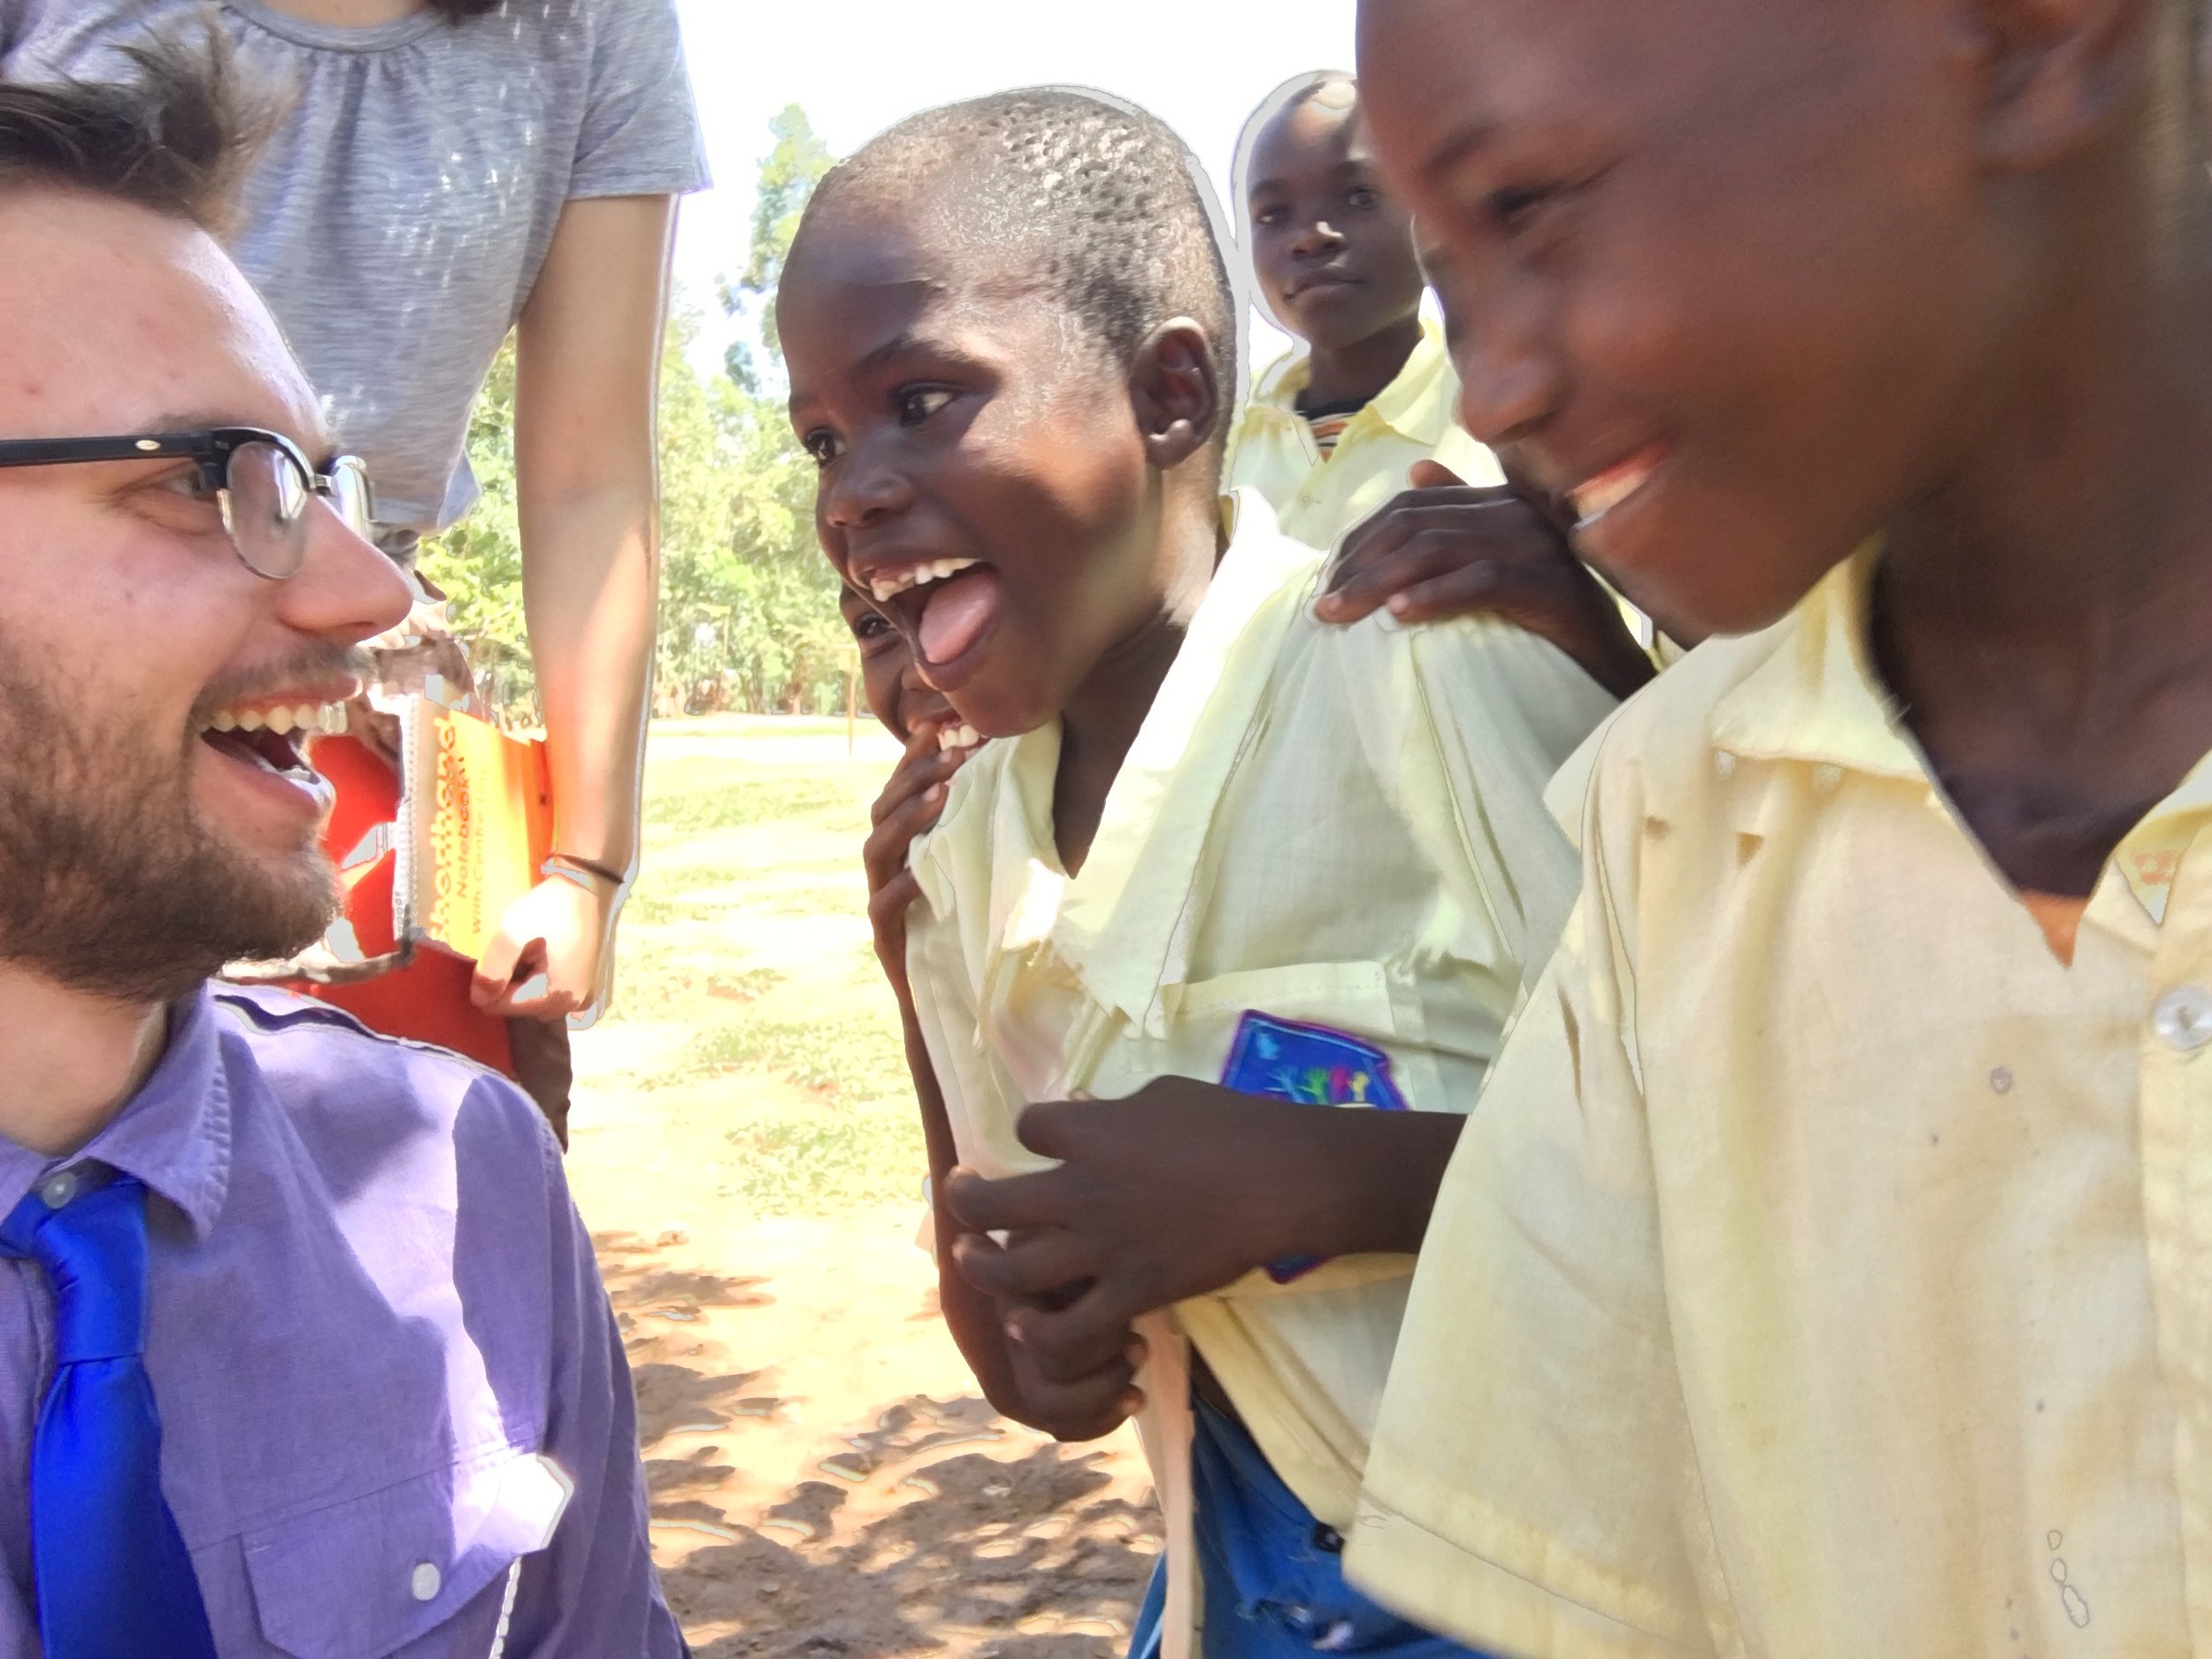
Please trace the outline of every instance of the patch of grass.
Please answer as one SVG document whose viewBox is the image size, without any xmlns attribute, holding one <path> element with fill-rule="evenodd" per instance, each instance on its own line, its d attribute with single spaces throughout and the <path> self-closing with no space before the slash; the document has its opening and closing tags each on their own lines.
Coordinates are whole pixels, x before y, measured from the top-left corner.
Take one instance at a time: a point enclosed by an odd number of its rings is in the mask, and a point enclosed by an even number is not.
<svg viewBox="0 0 2212 1659">
<path fill-rule="evenodd" d="M 738 1018 L 707 1034 L 694 1048 L 685 1063 L 657 1083 L 690 1081 L 748 1068 L 777 1073 L 845 1105 L 895 1102 L 902 1108 L 910 1101 L 911 1079 L 907 1071 L 902 1036 L 895 1018 L 881 1007 L 852 1005 L 807 1019 Z"/>
<path fill-rule="evenodd" d="M 839 780 L 811 772 L 791 775 L 740 761 L 706 759 L 669 764 L 649 775 L 644 818 L 657 840 L 780 821 L 835 815 L 864 823 L 850 787 Z"/>
<path fill-rule="evenodd" d="M 611 1019 L 644 1020 L 662 1018 L 702 995 L 732 1004 L 751 1003 L 783 982 L 787 975 L 768 966 L 733 970 L 724 958 L 705 955 L 695 949 L 687 951 L 648 949 L 625 953 Z"/>
<path fill-rule="evenodd" d="M 856 1111 L 825 1111 L 799 1116 L 766 1117 L 729 1131 L 726 1138 L 737 1154 L 733 1194 L 762 1216 L 818 1216 L 837 1214 L 859 1207 L 917 1198 L 927 1166 L 918 1117 L 910 1108 L 880 1107 Z"/>
</svg>

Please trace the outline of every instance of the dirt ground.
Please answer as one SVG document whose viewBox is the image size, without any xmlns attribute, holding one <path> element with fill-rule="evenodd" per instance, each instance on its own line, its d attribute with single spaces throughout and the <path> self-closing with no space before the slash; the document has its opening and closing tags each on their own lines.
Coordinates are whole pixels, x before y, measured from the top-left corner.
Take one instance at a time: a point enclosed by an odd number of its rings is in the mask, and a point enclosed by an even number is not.
<svg viewBox="0 0 2212 1659">
<path fill-rule="evenodd" d="M 593 1233 L 636 1378 L 657 1558 L 669 1599 L 701 1657 L 935 1654 L 1027 1659 L 1101 1659 L 1120 1652 L 1160 1538 L 1142 1458 L 1126 1432 L 1096 1446 L 1067 1448 L 995 1417 L 938 1318 L 933 1268 L 917 1243 L 918 1142 L 883 1082 L 888 998 L 871 982 L 853 835 L 889 752 L 879 737 L 849 761 L 842 738 L 755 735 L 755 726 L 700 721 L 654 738 L 664 828 L 650 835 L 645 901 L 624 954 L 649 990 L 580 1040 L 570 1178 Z M 703 816 L 693 806 L 715 790 L 762 780 L 752 798 L 798 802 L 793 812 Z"/>
</svg>

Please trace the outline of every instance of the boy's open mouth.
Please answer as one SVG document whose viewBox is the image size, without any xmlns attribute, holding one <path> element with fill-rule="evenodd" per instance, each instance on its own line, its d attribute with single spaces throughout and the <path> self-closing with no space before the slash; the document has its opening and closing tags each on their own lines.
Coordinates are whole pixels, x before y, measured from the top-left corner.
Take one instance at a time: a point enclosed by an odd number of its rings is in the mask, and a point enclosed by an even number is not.
<svg viewBox="0 0 2212 1659">
<path fill-rule="evenodd" d="M 885 570 L 870 578 L 870 590 L 877 603 L 889 610 L 902 630 L 915 643 L 922 663 L 932 669 L 948 668 L 970 654 L 981 641 L 997 616 L 1002 594 L 1002 580 L 994 568 L 972 559 L 956 558 L 917 563 Z"/>
</svg>

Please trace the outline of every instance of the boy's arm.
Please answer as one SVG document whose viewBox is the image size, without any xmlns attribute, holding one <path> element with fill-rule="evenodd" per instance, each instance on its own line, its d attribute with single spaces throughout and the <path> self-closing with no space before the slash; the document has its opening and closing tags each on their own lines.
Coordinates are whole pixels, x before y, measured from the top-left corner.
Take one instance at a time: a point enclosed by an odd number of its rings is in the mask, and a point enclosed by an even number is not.
<svg viewBox="0 0 2212 1659">
<path fill-rule="evenodd" d="M 1464 1119 L 1455 1113 L 1298 1109 L 1186 1078 L 1159 1078 L 1123 1101 L 1039 1103 L 1023 1113 L 1018 1131 L 1028 1148 L 1060 1161 L 1054 1169 L 991 1182 L 963 1170 L 941 1185 L 940 1239 L 975 1289 L 1012 1306 L 1005 1320 L 1018 1356 L 1030 1356 L 1047 1381 L 1061 1385 L 1092 1375 L 1125 1350 L 1130 1323 L 1141 1315 L 1231 1285 L 1257 1267 L 1289 1257 L 1417 1251 Z M 1070 1300 L 1052 1293 L 1071 1284 L 1085 1286 Z M 1002 1246 L 987 1236 L 996 1231 L 1014 1235 Z"/>
<path fill-rule="evenodd" d="M 901 992 L 908 1061 L 921 1112 L 929 1163 L 941 1310 L 949 1329 L 992 1407 L 1004 1416 L 1071 1442 L 1102 1438 L 1134 1414 L 1142 1402 L 1132 1386 L 1140 1355 L 1133 1352 L 1126 1322 L 1097 1365 L 1048 1374 L 1034 1351 L 1010 1342 L 1008 1323 L 1012 1306 L 971 1282 L 959 1267 L 963 1226 L 944 1198 L 959 1164 L 942 1092 L 932 1066 L 910 995 Z M 1059 1287 L 1056 1284 L 1040 1287 L 1047 1295 Z"/>
<path fill-rule="evenodd" d="M 988 1401 L 1002 1415 L 1067 1440 L 1099 1439 L 1134 1414 L 1142 1402 L 1132 1382 L 1141 1355 L 1130 1333 L 1101 1363 L 1079 1373 L 1048 1378 L 1031 1351 L 1009 1346 L 1006 1306 L 967 1280 L 958 1269 L 958 1224 L 943 1199 L 959 1159 L 945 1095 L 926 1039 L 908 961 L 908 913 L 922 893 L 910 860 L 910 844 L 937 824 L 954 774 L 966 759 L 966 750 L 938 751 L 935 726 L 926 723 L 911 733 L 907 749 L 873 809 L 873 825 L 864 851 L 877 951 L 900 1008 L 906 1057 L 921 1116 L 928 1162 L 941 1315 Z M 924 976 L 941 1003 L 959 979 L 950 951 L 940 972 Z M 940 1008 L 940 1017 L 972 1031 L 974 1010 Z"/>
</svg>

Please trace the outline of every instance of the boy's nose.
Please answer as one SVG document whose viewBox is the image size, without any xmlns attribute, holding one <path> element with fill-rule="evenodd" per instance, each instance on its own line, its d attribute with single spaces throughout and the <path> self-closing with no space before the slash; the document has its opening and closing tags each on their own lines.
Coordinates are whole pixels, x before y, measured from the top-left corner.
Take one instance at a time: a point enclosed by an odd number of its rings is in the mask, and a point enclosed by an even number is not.
<svg viewBox="0 0 2212 1659">
<path fill-rule="evenodd" d="M 912 499 L 911 489 L 902 472 L 877 462 L 865 450 L 855 450 L 821 495 L 820 510 L 826 525 L 845 532 L 859 529 L 902 510 Z"/>
<path fill-rule="evenodd" d="M 1308 225 L 1294 247 L 1294 252 L 1302 258 L 1323 257 L 1333 253 L 1344 245 L 1343 234 L 1326 219 L 1314 221 Z"/>
<path fill-rule="evenodd" d="M 1448 329 L 1448 346 L 1461 382 L 1459 411 L 1462 426 L 1479 442 L 1494 448 L 1525 438 L 1554 413 L 1563 393 L 1566 375 L 1537 318 L 1509 303 L 1486 306 L 1479 319 Z"/>
</svg>

